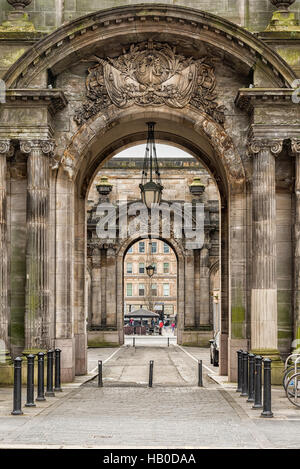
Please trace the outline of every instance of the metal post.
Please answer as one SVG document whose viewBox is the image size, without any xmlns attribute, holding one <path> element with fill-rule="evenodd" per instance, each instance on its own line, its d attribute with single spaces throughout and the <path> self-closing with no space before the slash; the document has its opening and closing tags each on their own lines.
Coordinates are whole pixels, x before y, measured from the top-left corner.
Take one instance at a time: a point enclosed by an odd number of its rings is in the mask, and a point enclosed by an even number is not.
<svg viewBox="0 0 300 469">
<path fill-rule="evenodd" d="M 243 378 L 242 385 L 242 389 L 241 396 L 246 397 L 248 397 L 248 352 L 244 351 L 242 354 L 242 362 L 243 372 L 242 374 Z"/>
<path fill-rule="evenodd" d="M 255 355 L 251 353 L 249 355 L 249 380 L 248 397 L 247 402 L 254 402 L 254 384 L 255 364 Z"/>
<path fill-rule="evenodd" d="M 55 351 L 55 384 L 54 391 L 57 392 L 62 392 L 61 383 L 61 350 L 58 348 L 56 348 Z"/>
<path fill-rule="evenodd" d="M 199 360 L 198 363 L 198 385 L 199 387 L 203 387 L 202 370 L 202 360 Z"/>
<path fill-rule="evenodd" d="M 169 336 L 168 338 L 168 348 L 169 346 Z"/>
<path fill-rule="evenodd" d="M 98 387 L 103 387 L 102 370 L 102 362 L 100 359 L 98 362 Z"/>
<path fill-rule="evenodd" d="M 49 350 L 47 353 L 47 387 L 45 395 L 48 397 L 54 397 L 55 395 L 54 391 L 53 390 L 53 356 L 54 352 L 53 350 Z"/>
<path fill-rule="evenodd" d="M 236 392 L 242 392 L 242 355 L 243 351 L 242 350 L 238 350 L 237 353 L 237 367 L 238 383 Z"/>
<path fill-rule="evenodd" d="M 258 355 L 258 356 L 255 357 L 255 369 L 254 390 L 254 405 L 251 407 L 254 409 L 258 409 L 263 407 L 262 404 L 262 357 Z"/>
<path fill-rule="evenodd" d="M 14 379 L 13 400 L 13 411 L 10 413 L 13 415 L 22 415 L 23 413 L 21 409 L 22 404 L 21 403 L 22 381 L 22 360 L 20 357 L 16 357 L 14 361 Z"/>
<path fill-rule="evenodd" d="M 133 347 L 135 347 L 135 337 L 133 337 Z"/>
<path fill-rule="evenodd" d="M 271 359 L 267 358 L 266 357 L 263 361 L 264 365 L 264 374 L 263 395 L 263 410 L 260 417 L 269 418 L 273 417 L 273 414 L 271 410 Z"/>
<path fill-rule="evenodd" d="M 36 405 L 34 402 L 34 363 L 35 355 L 31 354 L 30 353 L 27 357 L 27 400 L 25 406 L 28 407 L 35 407 Z"/>
<path fill-rule="evenodd" d="M 46 355 L 42 352 L 39 352 L 38 355 L 38 392 L 37 396 L 36 401 L 44 401 L 46 400 L 44 394 L 44 355 Z"/>
<path fill-rule="evenodd" d="M 153 369 L 154 361 L 152 360 L 150 361 L 149 374 L 149 387 L 152 387 L 153 381 Z"/>
</svg>

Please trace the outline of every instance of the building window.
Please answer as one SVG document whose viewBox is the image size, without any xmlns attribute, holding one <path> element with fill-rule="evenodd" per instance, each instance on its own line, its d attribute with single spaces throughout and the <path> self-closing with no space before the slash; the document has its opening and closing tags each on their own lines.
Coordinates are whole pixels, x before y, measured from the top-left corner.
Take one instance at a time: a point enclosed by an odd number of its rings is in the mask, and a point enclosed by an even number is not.
<svg viewBox="0 0 300 469">
<path fill-rule="evenodd" d="M 133 270 L 132 269 L 132 263 L 127 263 L 127 274 L 132 274 Z"/>
<path fill-rule="evenodd" d="M 132 246 L 128 249 L 127 253 L 133 253 L 133 246 Z"/>
<path fill-rule="evenodd" d="M 128 296 L 132 296 L 132 283 L 127 283 L 126 288 L 126 295 Z"/>
<path fill-rule="evenodd" d="M 139 284 L 139 296 L 144 296 L 145 294 L 145 285 L 143 284 Z"/>
<path fill-rule="evenodd" d="M 163 283 L 163 296 L 170 296 L 170 285 L 165 283 L 164 285 Z"/>
<path fill-rule="evenodd" d="M 151 253 L 155 254 L 156 252 L 157 254 L 157 242 L 152 242 L 151 245 Z"/>
<path fill-rule="evenodd" d="M 164 243 L 164 253 L 169 253 L 170 252 L 170 248 L 168 244 Z"/>
<path fill-rule="evenodd" d="M 152 284 L 151 287 L 151 292 L 152 296 L 157 296 L 157 286 L 156 284 Z"/>
<path fill-rule="evenodd" d="M 144 242 L 139 242 L 139 253 L 145 253 L 145 242 L 143 241 Z"/>
<path fill-rule="evenodd" d="M 167 262 L 163 264 L 163 271 L 164 273 L 168 273 L 170 272 L 169 263 L 168 264 Z"/>
<path fill-rule="evenodd" d="M 145 272 L 145 268 L 144 263 L 139 263 L 139 272 L 140 274 L 144 274 Z"/>
</svg>

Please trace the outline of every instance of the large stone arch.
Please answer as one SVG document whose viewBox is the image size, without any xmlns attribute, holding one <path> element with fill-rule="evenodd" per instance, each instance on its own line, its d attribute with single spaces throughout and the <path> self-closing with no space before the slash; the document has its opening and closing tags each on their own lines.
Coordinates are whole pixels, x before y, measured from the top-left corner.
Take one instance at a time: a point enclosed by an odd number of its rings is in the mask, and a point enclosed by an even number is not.
<svg viewBox="0 0 300 469">
<path fill-rule="evenodd" d="M 86 233 L 85 194 L 98 167 L 118 149 L 145 140 L 145 122 L 150 118 L 157 121 L 158 139 L 181 146 L 203 162 L 217 181 L 221 197 L 221 254 L 222 312 L 221 373 L 225 374 L 229 370 L 234 378 L 234 350 L 248 345 L 247 323 L 249 316 L 249 282 L 252 261 L 247 252 L 251 239 L 249 232 L 249 183 L 252 179 L 252 168 L 246 150 L 248 141 L 247 128 L 251 121 L 242 110 L 237 117 L 243 121 L 238 136 L 230 124 L 233 115 L 228 112 L 223 125 L 202 109 L 188 104 L 181 109 L 155 105 L 120 108 L 111 103 L 77 128 L 73 120 L 74 110 L 64 95 L 64 91 L 48 88 L 48 74 L 55 77 L 82 60 L 91 62 L 91 55 L 116 57 L 132 44 L 153 39 L 176 46 L 179 52 L 191 58 L 213 53 L 230 65 L 233 77 L 237 67 L 243 80 L 255 67 L 264 78 L 268 91 L 248 89 L 241 90 L 236 101 L 230 96 L 232 110 L 236 105 L 252 112 L 257 102 L 273 106 L 275 125 L 281 125 L 280 132 L 274 131 L 271 120 L 266 124 L 255 121 L 251 128 L 250 136 L 259 140 L 250 148 L 253 154 L 271 159 L 283 150 L 277 138 L 288 139 L 285 122 L 281 122 L 274 106 L 287 105 L 295 75 L 289 66 L 272 50 L 252 34 L 221 18 L 202 12 L 178 6 L 146 5 L 134 5 L 106 10 L 83 17 L 63 26 L 28 50 L 5 74 L 8 101 L 3 107 L 6 119 L 0 134 L 5 141 L 0 150 L 5 157 L 0 174 L 5 175 L 6 156 L 10 156 L 10 143 L 17 143 L 17 151 L 29 155 L 27 171 L 41 170 L 43 176 L 39 180 L 50 208 L 51 248 L 48 253 L 46 239 L 42 246 L 43 252 L 36 256 L 34 245 L 26 260 L 41 259 L 41 269 L 48 269 L 51 278 L 43 277 L 43 285 L 31 285 L 37 297 L 50 294 L 52 300 L 46 307 L 52 322 L 45 329 L 43 346 L 58 345 L 68 351 L 63 354 L 63 370 L 65 379 L 73 379 L 74 373 L 81 374 L 86 371 L 86 305 L 85 301 Z M 265 290 L 272 290 L 274 303 L 276 288 L 271 288 L 257 275 L 254 280 L 259 286 L 253 287 L 256 312 L 253 330 L 258 331 L 258 310 Z M 52 167 L 51 179 L 43 158 L 54 150 L 51 139 L 57 144 L 57 161 Z M 267 167 L 271 172 L 274 180 L 274 160 L 267 166 L 254 166 L 255 184 L 259 184 L 259 173 L 267 179 Z M 71 130 L 63 132 L 54 120 L 58 112 L 60 120 L 67 119 Z M 264 194 L 273 210 L 274 184 L 270 193 L 265 183 Z M 266 226 L 273 226 L 267 235 L 275 231 L 269 212 L 266 208 Z M 38 191 L 28 182 L 27 192 L 33 197 L 39 197 Z M 259 225 L 261 218 L 257 222 L 256 239 L 260 240 L 264 233 Z M 274 256 L 266 253 L 267 262 L 272 263 L 272 274 L 274 278 Z M 254 203 L 259 204 L 260 191 L 254 194 Z M 8 308 L 4 307 L 6 316 L 2 322 L 6 329 Z M 258 332 L 254 339 L 259 345 L 262 336 Z M 49 223 L 45 213 L 43 229 Z M 35 120 L 31 117 L 37 109 L 39 113 Z M 25 113 L 16 113 L 21 105 Z M 275 332 L 276 321 L 271 319 L 272 326 Z M 235 92 L 243 85 L 239 80 Z M 256 257 L 255 266 L 259 266 L 260 259 Z M 2 223 L 1 230 L 6 231 L 6 224 Z M 32 163 L 33 159 L 39 161 L 35 167 Z M 34 268 L 34 261 L 26 269 Z M 263 277 L 265 269 L 259 269 Z"/>
<path fill-rule="evenodd" d="M 185 39 L 189 42 L 194 41 L 196 45 L 199 40 L 223 51 L 226 56 L 243 64 L 246 68 L 250 69 L 255 65 L 261 68 L 268 82 L 275 87 L 289 87 L 295 78 L 295 74 L 283 59 L 259 39 L 244 29 L 224 19 L 208 13 L 181 6 L 149 4 L 119 7 L 90 14 L 82 18 L 77 19 L 61 27 L 26 52 L 6 73 L 4 78 L 8 87 L 17 88 L 22 88 L 30 86 L 42 71 L 50 69 L 54 75 L 75 61 L 85 56 L 85 48 L 89 47 L 89 54 L 94 45 L 98 46 L 100 37 L 106 54 L 108 50 L 113 51 L 112 43 L 121 45 L 136 41 L 155 33 L 156 40 L 161 40 L 160 35 L 176 38 L 181 42 Z"/>
</svg>

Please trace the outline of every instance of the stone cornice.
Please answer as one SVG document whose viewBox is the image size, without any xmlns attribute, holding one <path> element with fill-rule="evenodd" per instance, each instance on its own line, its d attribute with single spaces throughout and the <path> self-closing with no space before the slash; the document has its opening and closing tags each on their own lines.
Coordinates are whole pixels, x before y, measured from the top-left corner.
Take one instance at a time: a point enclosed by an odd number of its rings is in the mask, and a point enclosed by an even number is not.
<svg viewBox="0 0 300 469">
<path fill-rule="evenodd" d="M 6 104 L 15 104 L 19 107 L 22 106 L 26 106 L 30 103 L 36 105 L 44 105 L 48 107 L 50 111 L 54 114 L 62 109 L 66 106 L 68 102 L 63 91 L 59 89 L 8 89 L 6 92 Z"/>
<path fill-rule="evenodd" d="M 295 90 L 290 88 L 291 89 L 281 88 L 240 88 L 235 100 L 235 105 L 241 109 L 247 111 L 250 115 L 256 105 L 267 104 L 292 104 L 292 97 Z"/>
</svg>

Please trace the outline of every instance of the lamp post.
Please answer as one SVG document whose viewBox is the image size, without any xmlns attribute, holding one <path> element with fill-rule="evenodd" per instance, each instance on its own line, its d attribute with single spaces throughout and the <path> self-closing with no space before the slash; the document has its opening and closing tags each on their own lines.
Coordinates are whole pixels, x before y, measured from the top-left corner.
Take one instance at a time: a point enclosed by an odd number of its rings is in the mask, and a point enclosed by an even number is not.
<svg viewBox="0 0 300 469">
<path fill-rule="evenodd" d="M 143 202 L 149 210 L 153 205 L 159 205 L 161 201 L 163 187 L 161 183 L 156 151 L 154 131 L 155 122 L 148 122 L 148 134 L 143 167 L 142 178 L 141 184 L 139 185 L 141 192 L 141 198 Z"/>
</svg>

